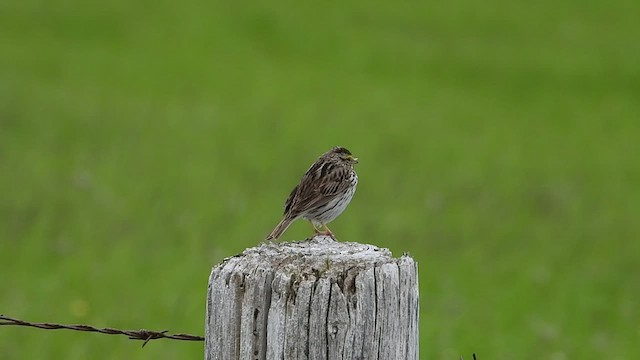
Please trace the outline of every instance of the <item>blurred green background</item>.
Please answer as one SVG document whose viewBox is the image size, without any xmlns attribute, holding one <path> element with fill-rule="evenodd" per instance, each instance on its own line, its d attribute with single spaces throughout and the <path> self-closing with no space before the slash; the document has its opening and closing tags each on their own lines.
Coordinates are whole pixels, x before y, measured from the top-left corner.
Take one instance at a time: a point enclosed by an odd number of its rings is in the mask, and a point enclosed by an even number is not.
<svg viewBox="0 0 640 360">
<path fill-rule="evenodd" d="M 457 0 L 430 2 L 347 1 L 306 4 L 290 1 L 259 3 L 147 1 L 7 0 L 0 2 L 0 313 L 31 320 L 203 334 L 206 286 L 211 266 L 261 241 L 280 219 L 284 199 L 314 159 L 333 145 L 344 145 L 360 158 L 358 192 L 348 210 L 331 227 L 341 240 L 369 243 L 414 255 L 420 266 L 421 314 L 420 352 L 423 359 L 469 359 L 474 351 L 480 359 L 634 359 L 640 357 L 640 219 L 640 28 L 637 24 L 638 3 L 630 0 L 521 2 Z M 158 340 L 145 347 L 123 338 L 81 333 L 0 327 L 0 359 L 201 359 L 202 344 Z M 302 239 L 310 234 L 308 225 L 299 221 L 282 238 L 286 240 Z"/>
</svg>

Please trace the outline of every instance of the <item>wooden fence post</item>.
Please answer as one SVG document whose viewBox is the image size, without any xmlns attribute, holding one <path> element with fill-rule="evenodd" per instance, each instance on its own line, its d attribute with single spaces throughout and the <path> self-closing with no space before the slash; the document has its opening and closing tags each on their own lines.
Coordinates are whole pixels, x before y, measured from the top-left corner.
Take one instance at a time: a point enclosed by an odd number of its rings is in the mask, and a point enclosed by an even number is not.
<svg viewBox="0 0 640 360">
<path fill-rule="evenodd" d="M 242 254 L 226 259 L 212 270 L 208 287 L 205 338 L 205 359 L 251 359 L 255 360 L 290 359 L 352 359 L 391 360 L 418 359 L 418 322 L 419 314 L 417 265 L 409 255 L 393 259 L 389 250 L 365 244 L 337 242 L 326 236 L 317 236 L 311 240 L 291 243 L 267 243 L 245 250 Z"/>
</svg>

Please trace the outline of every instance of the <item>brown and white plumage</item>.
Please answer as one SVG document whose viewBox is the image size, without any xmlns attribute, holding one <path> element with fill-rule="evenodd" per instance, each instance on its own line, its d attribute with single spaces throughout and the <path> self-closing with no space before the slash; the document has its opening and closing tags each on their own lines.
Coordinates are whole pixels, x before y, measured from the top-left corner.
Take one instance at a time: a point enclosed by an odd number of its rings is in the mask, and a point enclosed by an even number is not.
<svg viewBox="0 0 640 360">
<path fill-rule="evenodd" d="M 303 218 L 311 222 L 315 232 L 333 236 L 326 224 L 332 221 L 344 211 L 354 195 L 358 180 L 353 165 L 359 162 L 345 147 L 335 147 L 323 154 L 306 172 L 299 183 L 290 194 L 285 203 L 284 217 L 267 238 L 267 240 L 276 240 L 288 227 L 294 221 L 299 218 Z M 316 225 L 322 226 L 324 231 L 319 230 Z"/>
</svg>

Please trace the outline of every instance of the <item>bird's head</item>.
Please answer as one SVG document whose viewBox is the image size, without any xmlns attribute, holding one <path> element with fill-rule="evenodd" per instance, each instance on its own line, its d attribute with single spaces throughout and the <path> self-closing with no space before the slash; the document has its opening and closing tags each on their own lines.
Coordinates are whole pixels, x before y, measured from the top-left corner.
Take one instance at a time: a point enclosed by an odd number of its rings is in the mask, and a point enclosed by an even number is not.
<svg viewBox="0 0 640 360">
<path fill-rule="evenodd" d="M 358 162 L 358 158 L 354 157 L 349 150 L 345 148 L 340 146 L 336 146 L 330 150 L 329 154 L 338 158 L 344 162 L 351 165 L 359 163 Z"/>
</svg>

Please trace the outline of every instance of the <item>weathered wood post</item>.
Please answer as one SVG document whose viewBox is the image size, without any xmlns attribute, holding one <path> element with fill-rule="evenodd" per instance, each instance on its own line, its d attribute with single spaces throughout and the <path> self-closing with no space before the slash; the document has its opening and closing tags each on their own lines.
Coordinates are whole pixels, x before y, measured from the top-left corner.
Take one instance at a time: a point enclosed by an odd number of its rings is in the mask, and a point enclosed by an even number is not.
<svg viewBox="0 0 640 360">
<path fill-rule="evenodd" d="M 205 359 L 270 359 L 377 359 L 381 360 L 418 359 L 418 321 L 419 313 L 417 264 L 408 255 L 393 259 L 389 250 L 363 244 L 337 242 L 326 236 L 317 236 L 311 240 L 292 243 L 268 243 L 245 250 L 242 254 L 226 259 L 212 270 L 208 285 L 205 342 Z"/>
</svg>

